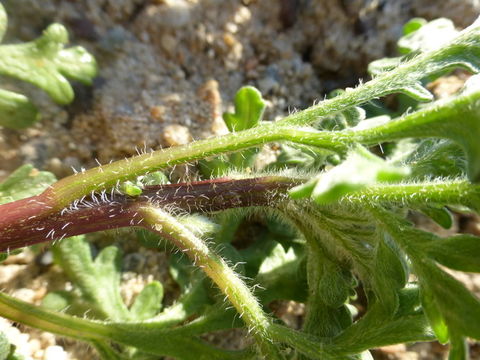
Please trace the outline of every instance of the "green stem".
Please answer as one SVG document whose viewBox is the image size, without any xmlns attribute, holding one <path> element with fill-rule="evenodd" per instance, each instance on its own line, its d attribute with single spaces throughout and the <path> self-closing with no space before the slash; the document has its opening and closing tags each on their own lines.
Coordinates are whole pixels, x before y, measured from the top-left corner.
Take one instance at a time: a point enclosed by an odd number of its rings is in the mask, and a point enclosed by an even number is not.
<svg viewBox="0 0 480 360">
<path fill-rule="evenodd" d="M 351 134 L 311 131 L 291 128 L 281 127 L 274 123 L 268 123 L 248 130 L 232 133 L 219 137 L 197 141 L 186 145 L 161 150 L 137 156 L 94 168 L 63 179 L 59 181 L 46 191 L 50 200 L 50 205 L 57 209 L 61 209 L 76 200 L 95 191 L 110 188 L 125 180 L 131 179 L 149 172 L 223 153 L 236 151 L 280 140 L 317 146 L 335 152 L 346 152 Z"/>
<path fill-rule="evenodd" d="M 205 243 L 174 218 L 162 210 L 151 206 L 140 207 L 139 210 L 144 216 L 145 222 L 151 226 L 153 230 L 158 232 L 172 240 L 178 247 L 188 255 L 195 265 L 201 268 L 217 285 L 220 289 L 228 298 L 240 314 L 246 324 L 252 332 L 261 353 L 266 359 L 284 359 L 278 349 L 273 343 L 270 334 L 270 328 L 272 324 L 272 320 L 264 313 L 259 303 L 247 286 L 231 268 L 226 263 L 222 258 L 208 248 Z"/>
<path fill-rule="evenodd" d="M 414 184 L 397 184 L 377 185 L 348 195 L 341 199 L 342 202 L 355 204 L 363 206 L 367 203 L 376 204 L 392 204 L 409 207 L 422 206 L 429 203 L 447 204 L 454 205 L 463 205 L 478 210 L 480 207 L 480 185 L 472 184 L 465 181 L 447 181 L 443 182 L 438 182 Z"/>
<path fill-rule="evenodd" d="M 421 101 L 430 100 L 434 97 L 421 87 L 420 81 L 431 75 L 437 74 L 446 68 L 463 67 L 475 72 L 475 66 L 470 59 L 475 57 L 475 47 L 478 36 L 479 28 L 475 26 L 463 30 L 452 42 L 432 51 L 425 52 L 413 58 L 406 62 L 400 63 L 397 67 L 390 71 L 382 73 L 371 80 L 354 88 L 350 88 L 342 94 L 333 98 L 323 101 L 316 105 L 304 110 L 291 114 L 277 123 L 283 126 L 303 126 L 311 123 L 321 117 L 331 114 L 340 112 L 352 106 L 358 106 L 373 99 L 397 92 L 401 92 Z"/>
<path fill-rule="evenodd" d="M 135 347 L 149 353 L 164 356 L 169 356 L 189 360 L 235 360 L 246 359 L 245 351 L 227 351 L 215 348 L 206 344 L 192 336 L 192 334 L 183 327 L 171 329 L 165 329 L 163 323 L 158 327 L 153 322 L 145 326 L 141 323 L 118 323 L 102 322 L 77 318 L 66 314 L 49 311 L 19 300 L 0 292 L 0 315 L 13 321 L 60 335 L 69 337 L 97 344 L 103 344 L 113 341 L 128 346 Z"/>
<path fill-rule="evenodd" d="M 109 328 L 100 323 L 76 318 L 62 313 L 48 311 L 16 299 L 0 292 L 0 315 L 13 321 L 50 332 L 86 341 L 104 340 L 109 338 Z"/>
</svg>

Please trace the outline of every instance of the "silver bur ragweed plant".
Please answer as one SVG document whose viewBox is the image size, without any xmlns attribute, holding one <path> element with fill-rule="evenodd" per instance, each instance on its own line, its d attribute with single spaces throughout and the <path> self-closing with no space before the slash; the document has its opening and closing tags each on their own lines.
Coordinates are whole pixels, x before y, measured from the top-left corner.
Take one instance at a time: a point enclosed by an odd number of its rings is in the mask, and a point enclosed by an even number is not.
<svg viewBox="0 0 480 360">
<path fill-rule="evenodd" d="M 445 18 L 428 23 L 416 18 L 406 25 L 398 46 L 402 56 L 370 64 L 372 79 L 354 88 L 337 91 L 318 104 L 274 122 L 262 121 L 264 103 L 260 93 L 252 87 L 241 88 L 235 98 L 235 112 L 224 116 L 230 134 L 148 153 L 88 170 L 55 182 L 47 173 L 32 174 L 28 166 L 15 171 L 0 187 L 0 249 L 6 252 L 39 242 L 54 241 L 54 257 L 73 283 L 73 290 L 47 294 L 42 307 L 29 304 L 0 293 L 0 315 L 13 321 L 90 343 L 104 359 L 156 359 L 163 355 L 181 359 L 370 359 L 369 349 L 390 344 L 436 340 L 450 344 L 450 359 L 468 359 L 467 338 L 480 339 L 480 301 L 450 274 L 449 270 L 480 272 L 480 239 L 469 234 L 444 238 L 417 228 L 407 218 L 408 212 L 422 212 L 446 228 L 452 225 L 451 211 L 480 212 L 480 91 L 478 75 L 471 76 L 460 93 L 436 102 L 424 84 L 460 67 L 475 75 L 480 69 L 480 21 L 459 32 Z M 176 249 L 170 257 L 170 272 L 182 292 L 173 304 L 162 309 L 163 287 L 158 281 L 148 284 L 128 308 L 119 293 L 122 254 L 116 246 L 108 246 L 93 258 L 85 233 L 132 226 L 145 246 Z M 302 330 L 291 329 L 269 313 L 267 305 L 278 298 L 306 303 L 306 313 Z M 243 350 L 229 351 L 205 342 L 203 334 L 244 326 L 251 334 L 252 344 Z M 172 184 L 158 171 L 196 160 L 206 180 Z M 248 171 L 260 146 L 273 142 L 280 144 L 280 155 L 260 173 Z M 256 232 L 244 247 L 233 246 L 252 215 L 263 221 L 262 230 Z M 372 104 L 379 98 L 400 92 L 405 108 L 398 113 Z M 354 305 L 359 289 L 366 295 L 366 308 L 360 315 Z M 71 69 L 70 65 L 58 60 L 61 68 Z M 7 117 L 4 124 L 14 123 L 14 117 Z M 378 145 L 386 151 L 379 157 Z"/>
</svg>

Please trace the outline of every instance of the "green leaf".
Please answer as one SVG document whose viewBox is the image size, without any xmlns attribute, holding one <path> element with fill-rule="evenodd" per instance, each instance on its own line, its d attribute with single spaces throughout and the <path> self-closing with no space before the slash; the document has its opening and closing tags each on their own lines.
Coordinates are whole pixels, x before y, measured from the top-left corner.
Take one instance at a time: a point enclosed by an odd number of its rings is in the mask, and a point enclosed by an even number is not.
<svg viewBox="0 0 480 360">
<path fill-rule="evenodd" d="M 330 115 L 323 117 L 318 121 L 317 125 L 312 126 L 317 129 L 322 130 L 336 131 L 346 129 L 346 128 L 356 126 L 360 121 L 365 120 L 366 116 L 365 110 L 357 106 L 353 106 L 342 111 L 334 113 Z M 328 99 L 344 94 L 346 91 L 342 89 L 338 89 L 329 93 L 327 97 Z"/>
<path fill-rule="evenodd" d="M 142 188 L 141 188 L 130 181 L 127 181 L 121 184 L 119 189 L 123 194 L 134 197 L 141 195 L 143 191 L 142 192 Z"/>
<path fill-rule="evenodd" d="M 439 238 L 433 241 L 428 242 L 423 248 L 427 255 L 439 263 L 445 266 L 455 270 L 467 272 L 480 272 L 480 238 L 472 235 L 457 235 L 445 239 Z"/>
<path fill-rule="evenodd" d="M 450 229 L 453 224 L 453 217 L 450 211 L 444 206 L 442 206 L 433 204 L 424 206 L 420 209 L 422 213 L 429 217 L 442 227 L 446 229 Z"/>
<path fill-rule="evenodd" d="M 427 24 L 426 20 L 422 18 L 413 18 L 407 22 L 403 27 L 403 35 L 407 35 L 418 30 L 419 29 L 423 26 Z"/>
<path fill-rule="evenodd" d="M 267 290 L 259 293 L 262 302 L 267 303 L 273 300 L 280 299 L 287 299 L 291 300 L 304 301 L 306 297 L 306 279 L 300 267 L 304 258 L 304 254 L 299 250 L 296 251 L 292 246 L 287 252 L 278 242 L 264 258 L 261 264 L 257 275 L 254 281 Z"/>
<path fill-rule="evenodd" d="M 468 360 L 470 359 L 469 352 L 469 346 L 466 339 L 465 338 L 461 336 L 457 336 L 456 334 L 452 334 L 450 338 L 451 338 L 451 342 L 448 360 Z"/>
<path fill-rule="evenodd" d="M 443 344 L 447 343 L 449 340 L 449 334 L 448 327 L 442 314 L 435 300 L 435 295 L 430 291 L 428 287 L 421 287 L 421 300 L 423 309 L 436 336 L 439 342 Z"/>
<path fill-rule="evenodd" d="M 275 162 L 268 165 L 266 169 L 269 170 L 281 170 L 287 168 L 301 168 L 307 170 L 307 169 L 318 170 L 325 164 L 327 157 L 331 155 L 331 153 L 315 147 L 296 144 L 295 145 L 289 144 L 280 144 L 280 151 Z"/>
<path fill-rule="evenodd" d="M 11 352 L 11 346 L 6 336 L 3 332 L 0 331 L 0 360 L 6 360 L 10 354 Z"/>
<path fill-rule="evenodd" d="M 375 144 L 379 142 L 394 141 L 407 138 L 446 138 L 454 141 L 461 146 L 467 155 L 468 163 L 467 173 L 471 181 L 476 181 L 480 176 L 480 162 L 476 160 L 480 158 L 480 143 L 478 139 L 480 135 L 480 123 L 478 119 L 480 111 L 480 88 L 474 91 L 464 92 L 458 96 L 450 99 L 438 101 L 418 111 L 382 125 L 372 128 L 358 131 L 355 135 L 357 139 L 363 143 Z"/>
<path fill-rule="evenodd" d="M 144 287 L 142 291 L 138 294 L 135 300 L 130 309 L 130 314 L 131 312 L 133 318 L 137 320 L 145 320 L 149 319 L 153 317 L 161 310 L 164 291 L 161 283 L 157 281 L 153 281 Z"/>
<path fill-rule="evenodd" d="M 408 316 L 418 314 L 420 310 L 421 301 L 420 296 L 420 289 L 417 284 L 409 283 L 404 288 L 399 290 L 398 293 L 399 306 L 395 315 L 397 317 Z"/>
<path fill-rule="evenodd" d="M 235 113 L 224 113 L 223 118 L 230 132 L 235 132 L 252 128 L 257 126 L 263 115 L 264 110 L 266 106 L 261 94 L 257 89 L 251 86 L 246 86 L 238 90 L 235 96 Z"/>
<path fill-rule="evenodd" d="M 394 70 L 397 67 L 402 63 L 402 57 L 396 57 L 394 58 L 385 58 L 377 60 L 374 61 L 369 63 L 368 68 L 368 73 L 373 76 L 377 76 L 382 74 L 383 73 Z"/>
<path fill-rule="evenodd" d="M 82 299 L 104 318 L 108 318 L 114 320 L 126 320 L 130 319 L 130 314 L 120 295 L 120 290 L 121 252 L 117 247 L 113 246 L 105 247 L 93 261 L 89 244 L 84 236 L 75 236 L 64 240 L 52 247 L 55 261 L 60 265 L 81 293 Z"/>
<path fill-rule="evenodd" d="M 13 129 L 22 129 L 30 126 L 37 121 L 40 117 L 36 107 L 28 100 L 28 98 L 20 94 L 0 89 L 0 126 L 1 126 Z"/>
<path fill-rule="evenodd" d="M 396 163 L 403 163 L 409 166 L 411 170 L 409 178 L 417 180 L 427 180 L 433 177 L 440 178 L 456 178 L 463 177 L 467 170 L 467 164 L 464 152 L 459 144 L 451 140 L 445 139 L 431 139 L 412 140 L 410 139 L 398 141 L 394 154 L 392 154 L 392 160 Z"/>
<path fill-rule="evenodd" d="M 261 240 L 256 241 L 250 246 L 244 249 L 239 250 L 240 253 L 245 262 L 244 266 L 247 277 L 254 278 L 258 274 L 260 266 L 266 257 L 273 252 L 274 248 L 276 248 L 278 244 L 276 241 L 269 239 L 264 239 L 263 241 Z"/>
<path fill-rule="evenodd" d="M 197 277 L 202 277 L 201 273 L 195 269 L 188 258 L 182 254 L 175 253 L 170 255 L 169 268 L 170 274 L 174 280 L 178 283 L 182 290 L 182 291 L 186 291 L 189 287 L 192 280 Z"/>
<path fill-rule="evenodd" d="M 75 301 L 75 295 L 68 291 L 63 290 L 59 291 L 49 292 L 42 300 L 42 306 L 49 310 L 55 311 L 59 312 L 64 311 Z"/>
<path fill-rule="evenodd" d="M 26 164 L 16 170 L 5 180 L 0 185 L 0 204 L 10 202 L 39 194 L 45 190 L 48 186 L 56 181 L 55 176 L 51 173 L 37 170 L 32 165 Z"/>
<path fill-rule="evenodd" d="M 229 156 L 225 155 L 221 155 L 211 159 L 204 159 L 197 161 L 201 172 L 205 177 L 210 178 L 215 178 L 225 176 L 231 169 L 230 161 L 229 160 Z"/>
<path fill-rule="evenodd" d="M 432 266 L 427 277 L 428 287 L 432 289 L 435 295 L 435 299 L 445 319 L 448 326 L 452 328 L 452 332 L 477 339 L 480 339 L 480 322 L 477 320 L 480 319 L 480 301 L 471 293 L 459 281 L 455 280 L 452 276 L 437 268 Z"/>
<path fill-rule="evenodd" d="M 67 30 L 61 24 L 52 24 L 44 31 L 42 36 L 36 40 L 28 43 L 0 46 L 0 73 L 29 82 L 45 90 L 56 103 L 67 104 L 73 100 L 73 90 L 67 79 L 67 77 L 90 85 L 98 70 L 94 59 L 85 49 L 78 47 L 63 49 L 68 40 Z"/>
<path fill-rule="evenodd" d="M 409 174 L 409 170 L 404 167 L 400 167 L 392 165 L 371 153 L 363 147 L 358 146 L 349 153 L 346 160 L 338 166 L 324 173 L 319 175 L 310 181 L 291 190 L 290 195 L 295 199 L 310 195 L 318 204 L 328 204 L 336 201 L 347 194 L 358 191 L 372 184 L 379 182 L 395 182 L 400 180 Z"/>
<path fill-rule="evenodd" d="M 359 353 L 359 352 L 376 347 L 406 342 L 425 341 L 432 341 L 434 339 L 428 327 L 428 324 L 423 314 L 404 316 L 393 319 L 386 318 L 383 309 L 373 304 L 366 314 L 343 332 L 336 337 L 326 346 L 336 350 L 335 354 L 339 356 Z"/>
<path fill-rule="evenodd" d="M 101 318 L 104 316 L 102 313 L 98 312 L 96 308 L 92 308 L 89 304 L 83 301 L 79 293 L 74 291 L 61 290 L 57 291 L 49 292 L 42 300 L 41 306 L 49 310 L 60 312 L 64 312 L 73 315 L 77 316 L 82 317 L 88 312 L 91 317 L 96 317 Z"/>
<path fill-rule="evenodd" d="M 405 258 L 398 247 L 386 233 L 384 236 L 379 239 L 377 246 L 373 264 L 373 269 L 371 282 L 378 301 L 382 307 L 389 315 L 393 315 L 398 310 L 399 304 L 398 291 L 405 287 L 408 279 L 409 273 Z"/>
<path fill-rule="evenodd" d="M 404 36 L 399 39 L 397 43 L 400 52 L 404 54 L 415 52 L 420 52 L 431 51 L 441 47 L 449 42 L 457 36 L 459 32 L 455 29 L 455 25 L 451 20 L 444 18 L 436 19 L 427 23 L 424 19 L 420 19 L 416 18 L 411 20 L 406 24 L 404 26 Z"/>
<path fill-rule="evenodd" d="M 318 288 L 318 294 L 321 294 L 322 300 L 325 304 L 332 308 L 338 308 L 345 304 L 349 298 L 353 283 L 352 274 L 347 270 L 342 269 L 338 264 L 325 260 L 323 265 L 322 276 Z"/>
</svg>

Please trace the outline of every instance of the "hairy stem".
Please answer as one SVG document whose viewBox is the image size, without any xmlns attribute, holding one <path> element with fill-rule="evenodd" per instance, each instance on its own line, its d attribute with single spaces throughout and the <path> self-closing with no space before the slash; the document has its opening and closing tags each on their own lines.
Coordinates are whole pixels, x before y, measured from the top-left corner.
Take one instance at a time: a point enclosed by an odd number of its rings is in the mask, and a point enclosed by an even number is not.
<svg viewBox="0 0 480 360">
<path fill-rule="evenodd" d="M 113 341 L 122 344 L 139 348 L 152 354 L 175 357 L 190 360 L 236 360 L 245 359 L 245 351 L 227 351 L 214 348 L 184 332 L 183 328 L 166 329 L 162 326 L 158 329 L 153 329 L 151 322 L 146 330 L 141 324 L 102 322 L 77 318 L 66 314 L 49 311 L 37 306 L 18 300 L 0 292 L 0 315 L 10 320 L 60 335 L 78 339 L 96 344 Z"/>
<path fill-rule="evenodd" d="M 348 147 L 350 135 L 346 135 L 338 133 L 311 131 L 282 127 L 267 123 L 255 128 L 229 134 L 219 137 L 198 141 L 185 145 L 161 150 L 119 161 L 88 170 L 63 179 L 52 185 L 50 189 L 46 190 L 46 196 L 49 200 L 49 205 L 58 210 L 78 199 L 93 192 L 113 187 L 121 182 L 149 172 L 223 153 L 240 150 L 264 144 L 269 142 L 282 140 L 313 145 L 336 152 L 345 152 Z"/>
<path fill-rule="evenodd" d="M 248 287 L 220 256 L 208 248 L 206 244 L 183 225 L 170 215 L 163 210 L 150 206 L 146 206 L 139 209 L 145 217 L 145 227 L 148 224 L 151 229 L 161 234 L 172 241 L 180 250 L 186 253 L 196 266 L 200 267 L 217 285 L 235 307 L 250 330 L 252 331 L 260 352 L 267 359 L 284 359 L 278 349 L 273 343 L 269 333 L 272 321 L 263 311 L 260 305 Z"/>
<path fill-rule="evenodd" d="M 66 237 L 99 231 L 131 226 L 140 226 L 143 219 L 136 208 L 151 202 L 160 207 L 165 207 L 182 212 L 204 212 L 217 211 L 236 207 L 255 206 L 273 206 L 277 203 L 286 199 L 288 190 L 300 182 L 297 180 L 284 177 L 270 176 L 266 177 L 243 179 L 231 179 L 225 178 L 198 182 L 151 186 L 145 188 L 142 195 L 137 197 L 130 197 L 113 193 L 94 194 L 60 211 L 44 213 L 40 211 L 46 204 L 42 202 L 44 194 L 0 206 L 0 210 L 6 209 L 5 216 L 0 217 L 0 251 L 7 251 L 40 242 L 58 240 Z"/>
<path fill-rule="evenodd" d="M 478 210 L 480 203 L 480 185 L 472 184 L 465 181 L 451 181 L 424 183 L 402 184 L 392 184 L 378 185 L 347 195 L 339 201 L 347 203 L 351 203 L 360 205 L 368 203 L 375 204 L 389 204 L 409 207 L 422 206 L 426 204 L 432 203 L 456 205 L 464 205 Z"/>
</svg>

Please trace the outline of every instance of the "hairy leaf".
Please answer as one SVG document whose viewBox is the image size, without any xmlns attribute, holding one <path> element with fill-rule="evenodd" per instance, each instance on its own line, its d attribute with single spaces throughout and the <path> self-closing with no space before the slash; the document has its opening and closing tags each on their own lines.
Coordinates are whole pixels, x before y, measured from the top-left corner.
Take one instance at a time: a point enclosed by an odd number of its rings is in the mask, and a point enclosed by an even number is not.
<svg viewBox="0 0 480 360">
<path fill-rule="evenodd" d="M 130 315 L 120 296 L 120 287 L 121 253 L 117 247 L 111 246 L 104 248 L 93 260 L 90 247 L 84 236 L 76 236 L 64 240 L 57 244 L 52 248 L 55 259 L 58 263 L 68 275 L 81 292 L 82 298 L 106 318 L 117 320 L 126 320 L 130 318 Z"/>
<path fill-rule="evenodd" d="M 259 294 L 263 302 L 267 303 L 276 299 L 284 299 L 301 301 L 305 299 L 306 295 L 306 280 L 299 269 L 303 259 L 303 253 L 296 250 L 292 247 L 286 252 L 281 244 L 277 243 L 265 257 L 260 266 L 255 282 L 269 291 L 263 291 Z"/>
<path fill-rule="evenodd" d="M 443 265 L 455 270 L 467 272 L 480 272 L 480 238 L 472 235 L 457 235 L 445 239 L 439 238 L 425 245 L 424 250 L 428 256 Z"/>
<path fill-rule="evenodd" d="M 372 184 L 379 182 L 397 182 L 410 173 L 408 169 L 391 165 L 384 160 L 378 157 L 361 147 L 357 147 L 349 153 L 346 160 L 340 165 L 316 177 L 305 184 L 299 186 L 294 188 L 290 191 L 290 195 L 295 199 L 310 196 L 319 204 L 325 204 L 333 202 L 350 193 L 358 191 Z"/>
<path fill-rule="evenodd" d="M 83 47 L 76 47 L 67 49 L 63 48 L 68 42 L 68 35 L 66 29 L 61 24 L 51 24 L 43 33 L 41 37 L 29 43 L 8 45 L 0 45 L 0 74 L 7 75 L 33 84 L 46 91 L 55 102 L 64 105 L 72 102 L 74 94 L 73 90 L 67 79 L 76 80 L 90 85 L 97 72 L 97 67 L 94 59 Z M 0 90 L 0 125 L 11 128 L 20 129 L 27 127 L 39 119 L 39 115 L 34 105 L 24 96 L 13 92 Z M 2 4 L 0 4 L 0 41 L 3 37 L 7 23 L 6 13 Z"/>
<path fill-rule="evenodd" d="M 39 194 L 48 187 L 48 186 L 56 181 L 55 177 L 51 172 L 39 171 L 32 166 L 33 165 L 26 164 L 16 170 L 6 179 L 0 184 L 0 204 L 6 203 Z"/>
<path fill-rule="evenodd" d="M 164 292 L 162 284 L 157 281 L 153 281 L 144 287 L 140 293 L 136 296 L 135 300 L 130 309 L 132 316 L 137 320 L 145 320 L 154 317 L 161 309 L 162 305 L 162 301 Z"/>
</svg>

